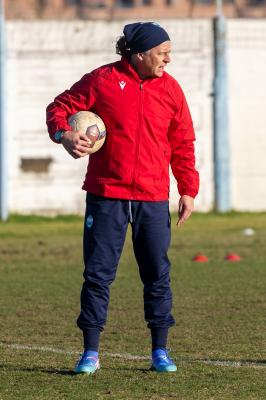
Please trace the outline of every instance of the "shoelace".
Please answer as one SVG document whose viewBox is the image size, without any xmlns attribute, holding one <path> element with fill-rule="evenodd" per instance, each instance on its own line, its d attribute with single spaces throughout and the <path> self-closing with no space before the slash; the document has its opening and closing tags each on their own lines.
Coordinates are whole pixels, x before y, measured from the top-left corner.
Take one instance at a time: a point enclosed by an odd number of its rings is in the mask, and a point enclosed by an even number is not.
<svg viewBox="0 0 266 400">
<path fill-rule="evenodd" d="M 93 356 L 87 356 L 83 358 L 83 360 L 88 361 L 93 361 L 97 362 L 98 360 L 98 358 Z"/>
<path fill-rule="evenodd" d="M 172 363 L 173 363 L 173 360 L 167 355 L 162 355 L 160 356 L 155 357 L 157 358 L 153 358 L 153 361 L 159 360 L 166 361 Z"/>
<path fill-rule="evenodd" d="M 93 356 L 89 356 L 83 357 L 83 355 L 81 355 L 77 363 L 77 365 L 79 364 L 81 360 L 87 361 L 88 360 L 95 361 L 95 363 L 97 363 L 99 359 L 97 357 Z"/>
</svg>

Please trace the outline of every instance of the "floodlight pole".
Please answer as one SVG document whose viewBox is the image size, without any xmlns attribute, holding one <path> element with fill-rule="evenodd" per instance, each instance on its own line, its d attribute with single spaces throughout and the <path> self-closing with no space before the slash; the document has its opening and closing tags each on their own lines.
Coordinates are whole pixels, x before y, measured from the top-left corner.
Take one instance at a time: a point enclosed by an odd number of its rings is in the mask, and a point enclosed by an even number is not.
<svg viewBox="0 0 266 400">
<path fill-rule="evenodd" d="M 219 212 L 224 212 L 229 211 L 231 207 L 230 200 L 230 167 L 229 132 L 228 109 L 228 99 L 227 88 L 228 84 L 227 71 L 227 57 L 226 28 L 226 21 L 222 11 L 222 0 L 216 0 L 216 10 L 217 14 L 213 21 L 214 39 L 214 100 L 213 107 L 214 117 L 213 121 L 214 135 L 214 164 L 215 186 L 215 210 Z"/>
<path fill-rule="evenodd" d="M 5 20 L 4 13 L 4 0 L 0 0 L 0 219 L 3 221 L 7 220 L 8 216 L 7 184 L 8 180 L 7 175 L 7 160 L 8 162 L 7 153 L 6 113 L 6 50 Z"/>
</svg>

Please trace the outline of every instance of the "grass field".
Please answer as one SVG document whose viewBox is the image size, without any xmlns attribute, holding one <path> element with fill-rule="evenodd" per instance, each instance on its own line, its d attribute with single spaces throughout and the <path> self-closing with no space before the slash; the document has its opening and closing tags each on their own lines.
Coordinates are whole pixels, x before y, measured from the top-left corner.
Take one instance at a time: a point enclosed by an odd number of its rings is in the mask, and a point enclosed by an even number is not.
<svg viewBox="0 0 266 400">
<path fill-rule="evenodd" d="M 149 370 L 150 338 L 143 317 L 142 290 L 131 246 L 130 227 L 115 282 L 112 286 L 108 324 L 101 340 L 101 370 L 94 376 L 74 376 L 72 370 L 82 346 L 81 334 L 74 324 L 79 311 L 79 296 L 82 279 L 81 237 L 82 233 L 82 219 L 75 217 L 62 217 L 55 219 L 32 217 L 11 217 L 7 223 L 0 223 L 0 324 L 0 400 L 27 399 L 114 399 L 118 400 L 137 399 L 163 400 L 168 399 L 222 399 L 255 399 L 264 400 L 266 396 L 266 224 L 266 214 L 244 214 L 232 213 L 227 215 L 194 214 L 184 227 L 178 230 L 175 226 L 176 216 L 172 215 L 172 242 L 169 254 L 172 264 L 171 276 L 174 295 L 174 314 L 177 325 L 170 330 L 169 345 L 172 357 L 178 364 L 177 374 L 157 374 Z M 201 264 L 191 261 L 193 256 L 200 251 L 209 256 L 210 262 Z M 242 257 L 241 262 L 231 263 L 223 259 L 228 251 L 234 251 Z M 255 236 L 244 236 L 242 230 L 248 227 L 255 229 Z"/>
</svg>

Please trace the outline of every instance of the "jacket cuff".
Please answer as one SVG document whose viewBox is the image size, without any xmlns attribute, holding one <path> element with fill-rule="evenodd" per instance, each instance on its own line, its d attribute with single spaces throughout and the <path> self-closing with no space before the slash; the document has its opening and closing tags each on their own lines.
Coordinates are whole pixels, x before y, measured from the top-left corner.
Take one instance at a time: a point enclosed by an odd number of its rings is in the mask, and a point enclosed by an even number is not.
<svg viewBox="0 0 266 400">
<path fill-rule="evenodd" d="M 193 191 L 188 191 L 189 190 L 179 193 L 181 197 L 182 196 L 186 195 L 192 197 L 194 200 L 196 196 L 197 196 L 198 192 L 197 190 L 197 192 Z"/>
</svg>

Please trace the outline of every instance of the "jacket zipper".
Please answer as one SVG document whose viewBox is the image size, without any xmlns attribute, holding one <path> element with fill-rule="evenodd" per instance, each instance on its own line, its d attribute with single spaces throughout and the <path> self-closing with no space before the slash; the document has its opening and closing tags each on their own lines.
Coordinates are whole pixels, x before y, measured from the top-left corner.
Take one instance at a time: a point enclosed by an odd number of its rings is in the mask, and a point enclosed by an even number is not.
<svg viewBox="0 0 266 400">
<path fill-rule="evenodd" d="M 134 192 L 136 180 L 136 173 L 138 162 L 139 157 L 140 139 L 139 141 L 140 135 L 142 122 L 143 106 L 143 83 L 140 83 L 140 101 L 139 116 L 139 120 L 137 136 L 137 143 L 136 152 L 134 169 L 134 173 L 132 182 L 133 188 L 133 192 Z"/>
</svg>

